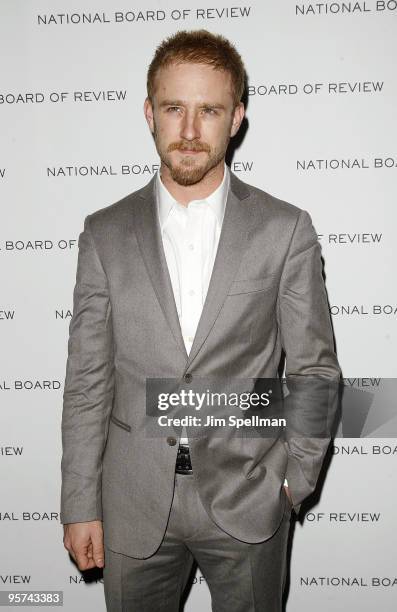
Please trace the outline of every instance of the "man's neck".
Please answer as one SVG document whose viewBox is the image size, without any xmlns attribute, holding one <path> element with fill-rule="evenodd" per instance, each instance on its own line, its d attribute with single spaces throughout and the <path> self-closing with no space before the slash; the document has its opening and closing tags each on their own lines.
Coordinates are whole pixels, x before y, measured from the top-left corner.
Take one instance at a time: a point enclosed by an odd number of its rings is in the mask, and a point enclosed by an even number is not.
<svg viewBox="0 0 397 612">
<path fill-rule="evenodd" d="M 209 171 L 201 181 L 193 185 L 184 186 L 177 183 L 171 177 L 169 170 L 162 162 L 160 168 L 160 174 L 162 182 L 169 192 L 175 199 L 179 203 L 186 206 L 193 200 L 205 199 L 218 188 L 223 179 L 224 173 L 224 158 L 218 165 Z"/>
</svg>

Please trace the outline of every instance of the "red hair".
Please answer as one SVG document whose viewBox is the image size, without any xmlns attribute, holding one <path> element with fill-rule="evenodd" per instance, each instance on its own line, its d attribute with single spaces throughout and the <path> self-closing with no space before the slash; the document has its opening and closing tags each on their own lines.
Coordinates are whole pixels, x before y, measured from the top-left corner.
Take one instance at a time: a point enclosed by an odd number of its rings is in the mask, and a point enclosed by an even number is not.
<svg viewBox="0 0 397 612">
<path fill-rule="evenodd" d="M 211 33 L 204 29 L 188 31 L 180 31 L 162 41 L 156 50 L 147 72 L 147 91 L 148 97 L 153 103 L 153 96 L 155 92 L 155 77 L 160 69 L 175 63 L 197 63 L 211 66 L 215 69 L 230 73 L 232 85 L 232 94 L 235 107 L 240 101 L 244 92 L 245 82 L 245 68 L 241 57 L 234 46 L 223 36 Z"/>
</svg>

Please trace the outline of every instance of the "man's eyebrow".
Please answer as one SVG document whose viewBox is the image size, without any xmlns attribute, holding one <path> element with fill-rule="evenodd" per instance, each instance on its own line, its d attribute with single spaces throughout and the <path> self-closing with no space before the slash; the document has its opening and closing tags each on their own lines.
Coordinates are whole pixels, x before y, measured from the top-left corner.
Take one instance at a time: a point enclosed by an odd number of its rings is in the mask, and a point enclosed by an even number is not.
<svg viewBox="0 0 397 612">
<path fill-rule="evenodd" d="M 171 106 L 184 106 L 185 102 L 182 100 L 175 100 L 167 99 L 162 101 L 159 105 L 160 107 Z M 203 103 L 198 106 L 201 108 L 207 108 L 220 109 L 225 110 L 226 107 L 223 104 L 219 103 L 207 103 Z"/>
<path fill-rule="evenodd" d="M 223 104 L 219 103 L 204 103 L 199 107 L 211 108 L 216 109 L 220 109 L 225 110 L 226 108 Z"/>
<path fill-rule="evenodd" d="M 168 99 L 164 100 L 160 103 L 160 107 L 167 106 L 182 106 L 184 105 L 184 101 L 180 100 L 175 100 Z"/>
</svg>

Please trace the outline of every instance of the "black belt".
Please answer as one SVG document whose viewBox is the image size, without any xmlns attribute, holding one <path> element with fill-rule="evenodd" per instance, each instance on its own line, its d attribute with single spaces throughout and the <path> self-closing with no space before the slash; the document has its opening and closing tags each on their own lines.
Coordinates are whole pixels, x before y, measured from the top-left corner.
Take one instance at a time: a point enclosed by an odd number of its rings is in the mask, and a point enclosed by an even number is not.
<svg viewBox="0 0 397 612">
<path fill-rule="evenodd" d="M 193 473 L 190 455 L 189 446 L 184 444 L 180 444 L 178 448 L 176 463 L 175 472 L 178 474 L 191 474 Z"/>
</svg>

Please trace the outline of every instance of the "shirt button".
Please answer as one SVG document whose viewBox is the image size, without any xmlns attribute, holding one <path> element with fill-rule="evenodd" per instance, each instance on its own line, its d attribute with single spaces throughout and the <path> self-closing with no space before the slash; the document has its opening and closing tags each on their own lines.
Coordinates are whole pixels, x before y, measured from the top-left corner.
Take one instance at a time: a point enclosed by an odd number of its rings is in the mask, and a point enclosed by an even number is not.
<svg viewBox="0 0 397 612">
<path fill-rule="evenodd" d="M 177 441 L 176 438 L 172 437 L 167 437 L 166 441 L 169 446 L 175 446 Z"/>
<path fill-rule="evenodd" d="M 192 374 L 189 372 L 184 375 L 184 380 L 187 382 L 191 382 L 192 378 Z"/>
<path fill-rule="evenodd" d="M 193 337 L 191 336 L 190 335 L 187 339 L 188 342 L 191 343 L 193 342 Z"/>
<path fill-rule="evenodd" d="M 194 248 L 194 246 L 191 242 L 188 246 L 189 250 L 193 250 Z"/>
<path fill-rule="evenodd" d="M 188 294 L 190 295 L 188 296 L 193 296 L 195 295 L 195 291 L 191 289 L 192 290 L 189 290 Z"/>
</svg>

